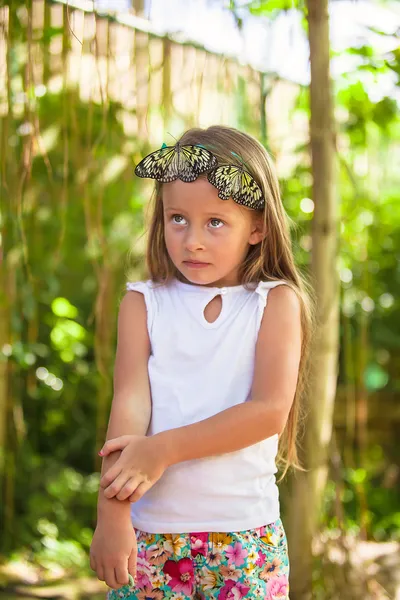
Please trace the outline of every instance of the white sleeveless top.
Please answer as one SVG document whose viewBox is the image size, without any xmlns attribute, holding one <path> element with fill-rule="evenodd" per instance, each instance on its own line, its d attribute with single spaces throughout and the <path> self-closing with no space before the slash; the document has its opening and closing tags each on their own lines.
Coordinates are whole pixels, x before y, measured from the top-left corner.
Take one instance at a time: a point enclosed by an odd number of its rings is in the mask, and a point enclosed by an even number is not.
<svg viewBox="0 0 400 600">
<path fill-rule="evenodd" d="M 127 289 L 143 293 L 147 309 L 147 321 L 151 350 L 148 366 L 152 400 L 152 414 L 148 435 L 198 422 L 233 406 L 250 400 L 257 337 L 269 290 L 285 281 L 262 282 L 248 291 L 243 285 L 220 288 L 188 284 L 176 280 L 166 285 L 149 282 L 127 283 Z M 275 481 L 278 434 L 249 447 L 231 453 L 183 462 L 169 467 L 158 482 L 137 502 L 131 504 L 131 518 L 134 527 L 149 533 L 230 532 L 256 528 L 275 521 L 280 515 L 278 490 Z M 217 294 L 222 296 L 222 308 L 217 320 L 211 323 L 204 318 L 204 308 Z"/>
</svg>

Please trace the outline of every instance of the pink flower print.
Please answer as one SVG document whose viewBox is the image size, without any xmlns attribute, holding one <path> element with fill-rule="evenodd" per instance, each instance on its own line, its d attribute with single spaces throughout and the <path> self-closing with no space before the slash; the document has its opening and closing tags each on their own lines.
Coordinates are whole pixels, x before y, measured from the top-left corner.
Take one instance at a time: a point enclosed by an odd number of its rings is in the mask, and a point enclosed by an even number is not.
<svg viewBox="0 0 400 600">
<path fill-rule="evenodd" d="M 240 542 L 236 542 L 233 546 L 229 546 L 226 550 L 225 553 L 228 558 L 228 563 L 233 565 L 240 566 L 244 563 L 244 559 L 248 556 L 248 551 L 244 549 Z"/>
<path fill-rule="evenodd" d="M 267 527 L 264 526 L 254 529 L 254 533 L 255 533 L 257 537 L 261 537 L 265 536 L 266 528 Z"/>
<path fill-rule="evenodd" d="M 264 565 L 266 560 L 266 556 L 260 551 L 258 551 L 258 558 L 256 561 L 256 566 L 261 567 Z"/>
<path fill-rule="evenodd" d="M 218 600 L 240 600 L 249 592 L 250 588 L 240 583 L 231 580 L 227 580 L 224 586 L 220 590 L 218 596 Z"/>
<path fill-rule="evenodd" d="M 191 547 L 191 551 L 193 558 L 200 554 L 206 557 L 208 548 L 208 532 L 202 532 L 200 533 L 191 533 L 190 535 Z"/>
<path fill-rule="evenodd" d="M 148 575 L 141 571 L 137 571 L 137 575 L 136 582 L 137 587 L 142 588 L 150 585 L 150 580 L 148 576 Z"/>
<path fill-rule="evenodd" d="M 287 598 L 288 592 L 289 592 L 288 579 L 286 575 L 284 575 L 271 579 L 267 582 L 266 589 L 266 600 L 275 600 L 281 598 Z"/>
<path fill-rule="evenodd" d="M 137 556 L 137 587 L 142 588 L 146 586 L 150 585 L 150 577 L 151 571 L 145 558 L 146 557 Z"/>
<path fill-rule="evenodd" d="M 174 592 L 182 592 L 188 595 L 192 594 L 194 579 L 194 571 L 192 561 L 188 558 L 184 558 L 177 562 L 168 559 L 163 568 L 164 573 L 172 577 L 168 584 Z"/>
</svg>

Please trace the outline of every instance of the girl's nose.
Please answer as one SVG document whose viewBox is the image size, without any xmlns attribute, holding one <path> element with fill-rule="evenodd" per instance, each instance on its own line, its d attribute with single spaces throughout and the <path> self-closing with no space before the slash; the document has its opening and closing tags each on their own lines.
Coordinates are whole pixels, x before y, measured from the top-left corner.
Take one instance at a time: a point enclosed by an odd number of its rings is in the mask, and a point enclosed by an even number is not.
<svg viewBox="0 0 400 600">
<path fill-rule="evenodd" d="M 200 232 L 193 229 L 188 231 L 185 242 L 186 249 L 192 252 L 196 251 L 200 249 L 204 249 L 204 243 Z"/>
</svg>

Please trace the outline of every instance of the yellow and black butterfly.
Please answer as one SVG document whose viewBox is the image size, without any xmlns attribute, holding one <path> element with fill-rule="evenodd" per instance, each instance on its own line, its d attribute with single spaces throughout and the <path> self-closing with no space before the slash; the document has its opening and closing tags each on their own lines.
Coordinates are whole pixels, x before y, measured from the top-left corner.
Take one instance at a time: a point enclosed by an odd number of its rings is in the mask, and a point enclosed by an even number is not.
<svg viewBox="0 0 400 600">
<path fill-rule="evenodd" d="M 202 146 L 198 145 L 181 145 L 178 141 L 175 146 L 167 146 L 163 144 L 162 148 L 148 155 L 138 163 L 135 169 L 135 173 L 140 177 L 154 179 L 162 183 L 167 183 L 179 179 L 185 182 L 191 182 L 197 179 L 200 174 L 209 170 L 217 165 L 217 159 L 211 152 Z"/>
<path fill-rule="evenodd" d="M 245 170 L 243 166 L 231 165 L 221 165 L 211 170 L 207 175 L 208 181 L 218 189 L 218 194 L 219 198 L 226 200 L 232 197 L 237 203 L 256 210 L 262 209 L 265 205 L 263 194 L 261 189 L 250 173 Z"/>
</svg>

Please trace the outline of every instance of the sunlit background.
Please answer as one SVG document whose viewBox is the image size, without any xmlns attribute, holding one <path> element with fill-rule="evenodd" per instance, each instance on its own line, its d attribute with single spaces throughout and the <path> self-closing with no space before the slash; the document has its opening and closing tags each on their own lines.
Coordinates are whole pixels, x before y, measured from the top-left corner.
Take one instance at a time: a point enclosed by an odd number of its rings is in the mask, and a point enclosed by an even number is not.
<svg viewBox="0 0 400 600">
<path fill-rule="evenodd" d="M 105 436 L 111 398 L 116 316 L 126 277 L 143 278 L 147 202 L 153 185 L 133 177 L 133 166 L 145 153 L 175 139 L 188 127 L 223 123 L 240 128 L 257 137 L 270 151 L 278 168 L 285 210 L 295 224 L 291 230 L 296 261 L 305 273 L 309 272 L 313 247 L 314 205 L 309 140 L 309 46 L 304 4 L 295 0 L 224 1 L 220 0 L 153 0 L 145 2 L 121 0 L 75 1 L 14 0 L 0 5 L 1 241 L 0 302 L 0 361 L 1 533 L 0 599 L 19 597 L 104 598 L 105 587 L 89 570 L 88 553 L 95 523 L 99 464 L 96 452 Z M 331 68 L 336 116 L 335 161 L 337 172 L 335 191 L 339 216 L 338 270 L 340 282 L 339 366 L 328 480 L 324 494 L 320 530 L 314 544 L 313 576 L 316 600 L 400 598 L 400 507 L 399 500 L 400 224 L 400 6 L 397 1 L 330 1 Z M 292 510 L 290 480 L 281 486 L 283 520 Z M 293 561 L 301 549 L 292 547 Z"/>
</svg>

